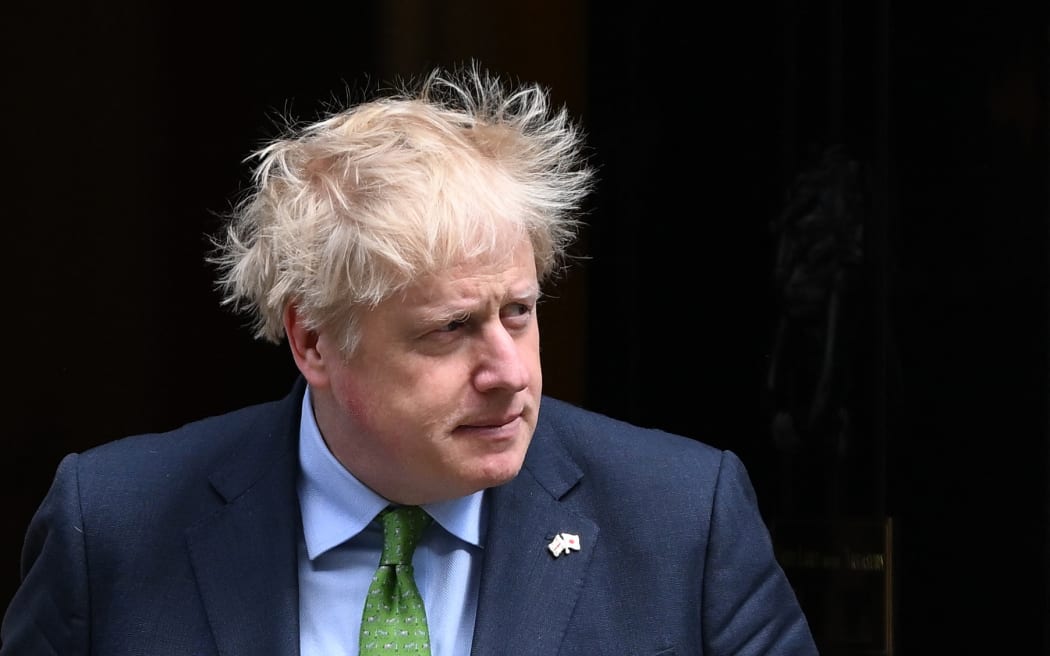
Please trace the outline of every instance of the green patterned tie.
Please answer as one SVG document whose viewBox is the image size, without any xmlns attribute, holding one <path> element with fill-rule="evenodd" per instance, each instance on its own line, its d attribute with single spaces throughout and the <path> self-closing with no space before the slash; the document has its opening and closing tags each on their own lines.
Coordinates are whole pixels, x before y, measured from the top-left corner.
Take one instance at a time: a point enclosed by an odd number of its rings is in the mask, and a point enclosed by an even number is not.
<svg viewBox="0 0 1050 656">
<path fill-rule="evenodd" d="M 424 604 L 413 577 L 412 556 L 423 531 L 432 519 L 420 508 L 412 505 L 385 509 L 379 515 L 384 527 L 384 547 L 380 563 L 369 589 L 362 618 L 360 640 L 360 656 L 377 656 L 400 654 L 430 655 L 430 643 Z"/>
</svg>

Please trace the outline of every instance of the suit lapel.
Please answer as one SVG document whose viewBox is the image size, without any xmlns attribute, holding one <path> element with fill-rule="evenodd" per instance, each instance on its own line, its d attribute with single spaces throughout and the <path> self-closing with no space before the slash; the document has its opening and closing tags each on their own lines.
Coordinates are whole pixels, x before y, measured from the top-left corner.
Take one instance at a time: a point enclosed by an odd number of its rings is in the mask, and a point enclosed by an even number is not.
<svg viewBox="0 0 1050 656">
<path fill-rule="evenodd" d="M 538 427 L 523 470 L 512 482 L 489 491 L 489 516 L 472 654 L 505 653 L 511 644 L 516 654 L 553 654 L 557 652 L 583 584 L 593 551 L 597 544 L 599 529 L 593 521 L 572 512 L 560 499 L 582 478 L 581 471 L 557 443 L 551 431 Z M 546 547 L 556 535 L 564 532 L 580 536 L 581 549 L 555 557 Z"/>
<path fill-rule="evenodd" d="M 224 468 L 211 476 L 212 486 L 227 502 L 220 510 L 187 531 L 188 545 L 200 592 L 219 652 L 224 655 L 285 656 L 299 654 L 297 549 L 301 523 L 296 491 L 298 411 L 303 389 L 298 387 L 279 407 L 281 412 L 268 427 L 255 426 L 239 453 L 235 453 Z M 285 427 L 287 432 L 277 435 L 273 426 Z"/>
</svg>

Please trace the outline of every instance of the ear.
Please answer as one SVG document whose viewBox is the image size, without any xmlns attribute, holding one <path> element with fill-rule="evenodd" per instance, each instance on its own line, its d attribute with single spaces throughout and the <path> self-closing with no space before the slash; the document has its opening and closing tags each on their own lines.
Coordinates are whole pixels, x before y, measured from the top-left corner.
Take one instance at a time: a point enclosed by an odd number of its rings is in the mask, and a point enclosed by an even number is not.
<svg viewBox="0 0 1050 656">
<path fill-rule="evenodd" d="M 283 317 L 283 322 L 288 343 L 294 360 L 299 370 L 310 385 L 314 387 L 325 387 L 328 383 L 328 372 L 326 368 L 326 362 L 318 348 L 319 335 L 317 331 L 306 327 L 300 316 L 296 305 L 293 303 L 286 306 Z"/>
</svg>

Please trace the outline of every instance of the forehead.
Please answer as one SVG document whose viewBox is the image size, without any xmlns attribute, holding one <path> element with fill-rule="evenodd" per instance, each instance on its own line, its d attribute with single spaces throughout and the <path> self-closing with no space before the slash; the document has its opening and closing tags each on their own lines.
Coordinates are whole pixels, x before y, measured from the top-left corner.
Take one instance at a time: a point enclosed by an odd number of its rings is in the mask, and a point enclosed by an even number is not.
<svg viewBox="0 0 1050 656">
<path fill-rule="evenodd" d="M 362 318 L 365 324 L 404 320 L 449 320 L 459 312 L 473 312 L 483 307 L 506 302 L 510 300 L 534 301 L 540 294 L 537 272 L 531 243 L 526 239 L 507 251 L 466 258 L 450 266 L 425 274 L 364 313 Z"/>
<path fill-rule="evenodd" d="M 537 274 L 532 247 L 528 240 L 523 240 L 508 252 L 488 254 L 467 259 L 447 268 L 427 274 L 408 286 L 400 297 L 401 302 L 407 305 L 423 306 L 469 300 L 473 298 L 496 296 L 517 296 L 538 293 Z"/>
</svg>

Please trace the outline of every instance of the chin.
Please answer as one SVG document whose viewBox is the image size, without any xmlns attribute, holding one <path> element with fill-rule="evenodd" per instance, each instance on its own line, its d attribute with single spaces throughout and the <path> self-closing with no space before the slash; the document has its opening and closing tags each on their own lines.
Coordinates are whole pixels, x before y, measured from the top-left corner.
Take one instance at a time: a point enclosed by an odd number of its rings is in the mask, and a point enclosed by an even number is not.
<svg viewBox="0 0 1050 656">
<path fill-rule="evenodd" d="M 483 463 L 476 473 L 476 479 L 479 484 L 479 488 L 485 488 L 498 486 L 508 482 L 517 476 L 523 465 L 523 453 L 520 457 L 515 455 L 504 454 L 490 462 Z"/>
</svg>

